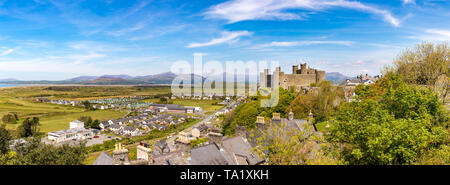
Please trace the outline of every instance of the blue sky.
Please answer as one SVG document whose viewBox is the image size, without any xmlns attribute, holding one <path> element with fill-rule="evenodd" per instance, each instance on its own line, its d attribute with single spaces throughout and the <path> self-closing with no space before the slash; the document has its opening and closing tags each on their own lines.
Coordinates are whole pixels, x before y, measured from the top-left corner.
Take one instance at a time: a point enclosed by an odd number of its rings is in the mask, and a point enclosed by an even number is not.
<svg viewBox="0 0 450 185">
<path fill-rule="evenodd" d="M 169 71 L 172 63 L 181 60 L 192 62 L 194 53 L 205 53 L 204 61 L 214 60 L 223 62 L 228 60 L 279 61 L 283 70 L 290 71 L 290 65 L 307 61 L 312 67 L 353 76 L 361 73 L 378 74 L 383 66 L 392 62 L 398 53 L 407 47 L 411 47 L 423 41 L 444 42 L 450 40 L 450 2 L 446 0 L 368 0 L 364 1 L 340 0 L 231 0 L 190 1 L 162 0 L 157 1 L 109 0 L 0 0 L 0 78 L 14 78 L 22 80 L 60 80 L 83 75 L 127 74 L 132 76 L 154 74 Z"/>
</svg>

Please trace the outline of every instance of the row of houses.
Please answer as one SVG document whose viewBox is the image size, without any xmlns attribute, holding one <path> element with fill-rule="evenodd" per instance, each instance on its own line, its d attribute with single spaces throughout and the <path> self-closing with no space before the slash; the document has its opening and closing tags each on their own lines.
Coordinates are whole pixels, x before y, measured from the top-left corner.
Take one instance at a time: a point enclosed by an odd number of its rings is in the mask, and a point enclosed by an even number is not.
<svg viewBox="0 0 450 185">
<path fill-rule="evenodd" d="M 203 111 L 204 110 L 200 107 L 189 106 L 181 107 L 180 105 L 174 104 L 151 104 L 149 107 L 151 111 L 160 112 L 173 113 L 180 114 L 191 113 L 191 114 L 195 113 L 199 113 Z"/>
<path fill-rule="evenodd" d="M 356 86 L 360 85 L 361 84 L 365 85 L 369 85 L 376 82 L 377 80 L 381 78 L 381 76 L 369 76 L 368 74 L 364 75 L 360 74 L 362 75 L 358 75 L 356 79 L 347 79 L 342 83 L 345 99 L 346 102 L 350 102 L 355 100 L 354 97 L 356 96 L 355 92 Z"/>
<path fill-rule="evenodd" d="M 182 147 L 180 145 L 188 146 L 188 145 L 181 144 L 171 150 L 166 140 L 161 140 L 157 142 L 152 146 L 147 143 L 141 142 L 137 149 L 137 160 L 129 160 L 128 155 L 128 150 L 123 148 L 119 144 L 113 152 L 111 156 L 104 152 L 95 160 L 94 165 L 256 165 L 263 164 L 265 160 L 252 151 L 252 147 L 245 137 L 246 136 L 238 135 L 231 137 L 223 137 L 217 133 L 209 133 L 208 136 L 210 141 L 209 144 L 196 148 Z"/>
<path fill-rule="evenodd" d="M 102 121 L 100 124 L 100 128 L 104 131 L 112 131 L 118 135 L 137 136 L 142 134 L 146 131 L 157 130 L 162 131 L 167 129 L 171 125 L 175 125 L 184 123 L 189 116 L 181 114 L 164 114 L 148 115 L 148 111 L 144 111 L 146 115 L 143 114 L 135 116 L 131 116 L 126 118 L 115 119 Z"/>
</svg>

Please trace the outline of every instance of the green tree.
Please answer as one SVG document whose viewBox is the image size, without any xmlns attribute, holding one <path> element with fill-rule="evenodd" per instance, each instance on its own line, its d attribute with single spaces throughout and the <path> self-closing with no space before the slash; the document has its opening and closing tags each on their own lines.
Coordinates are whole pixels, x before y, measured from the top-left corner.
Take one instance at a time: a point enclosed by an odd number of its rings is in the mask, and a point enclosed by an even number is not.
<svg viewBox="0 0 450 185">
<path fill-rule="evenodd" d="M 18 129 L 18 133 L 20 137 L 27 137 L 34 136 L 38 134 L 39 134 L 40 129 L 39 128 L 40 122 L 39 124 L 39 119 L 40 118 L 36 117 L 31 118 L 33 119 L 27 118 L 23 121 L 22 125 L 20 125 Z"/>
<path fill-rule="evenodd" d="M 14 114 L 7 114 L 2 117 L 2 119 L 3 123 L 12 124 L 18 123 L 17 122 L 18 118 L 17 114 L 13 113 Z"/>
<path fill-rule="evenodd" d="M 5 127 L 6 126 L 2 124 L 1 126 L 0 124 L 0 156 L 7 153 L 9 150 L 9 148 L 10 142 L 12 138 L 9 132 Z"/>
<path fill-rule="evenodd" d="M 61 146 L 47 145 L 49 144 L 42 143 L 40 137 L 32 137 L 34 138 L 27 139 L 27 143 L 19 143 L 15 145 L 15 149 L 17 157 L 15 164 L 22 165 L 81 165 L 86 158 L 88 153 L 85 143 L 81 143 L 80 145 L 70 146 L 66 144 Z"/>
<path fill-rule="evenodd" d="M 85 129 L 86 128 L 92 128 L 93 125 L 92 124 L 93 122 L 92 117 L 88 116 L 82 116 L 78 118 L 79 121 L 84 122 Z"/>
<path fill-rule="evenodd" d="M 327 120 L 329 116 L 333 113 L 343 100 L 343 95 L 342 91 L 339 87 L 333 86 L 331 82 L 327 81 L 323 81 L 317 85 L 317 88 L 311 90 L 306 94 L 301 94 L 296 97 L 290 104 L 287 108 L 286 112 L 291 110 L 294 114 L 295 118 L 301 119 L 305 119 L 308 115 L 311 110 L 317 122 L 319 122 Z"/>
<path fill-rule="evenodd" d="M 83 101 L 82 104 L 85 108 L 87 110 L 92 110 L 93 109 L 90 102 L 88 101 Z"/>
<path fill-rule="evenodd" d="M 96 120 L 93 121 L 90 126 L 92 126 L 90 128 L 96 129 L 100 129 L 100 121 L 96 119 Z"/>
<path fill-rule="evenodd" d="M 385 76 L 391 74 L 398 74 L 404 77 L 403 79 L 406 83 L 411 84 L 424 85 L 432 87 L 439 93 L 444 103 L 449 90 L 450 80 L 449 82 L 450 72 L 449 68 L 450 62 L 450 48 L 448 43 L 434 44 L 429 42 L 425 42 L 412 49 L 408 48 L 401 53 L 394 62 L 394 66 L 387 66 L 384 72 Z"/>
<path fill-rule="evenodd" d="M 163 97 L 160 97 L 160 102 L 163 103 L 163 104 L 168 102 L 167 98 Z"/>
<path fill-rule="evenodd" d="M 335 124 L 332 127 L 328 138 L 331 142 L 339 144 L 342 149 L 340 153 L 344 160 L 349 164 L 412 164 L 429 151 L 444 144 L 448 135 L 448 131 L 443 126 L 447 116 L 444 112 L 442 105 L 437 96 L 434 92 L 428 89 L 407 85 L 397 75 L 393 75 L 378 81 L 374 84 L 369 86 L 364 92 L 379 91 L 381 86 L 381 95 L 377 96 L 362 96 L 359 101 L 355 101 L 350 103 L 344 103 L 338 110 L 334 117 Z M 376 91 L 369 88 L 377 88 Z"/>
<path fill-rule="evenodd" d="M 261 137 L 254 138 L 250 137 L 250 140 L 256 140 L 257 145 L 253 150 L 262 158 L 267 158 L 270 165 L 303 165 L 338 164 L 340 163 L 332 154 L 328 149 L 329 145 L 321 135 L 314 132 L 314 129 L 311 125 L 307 124 L 301 129 L 288 129 L 286 123 L 275 125 L 273 125 L 263 132 Z"/>
</svg>

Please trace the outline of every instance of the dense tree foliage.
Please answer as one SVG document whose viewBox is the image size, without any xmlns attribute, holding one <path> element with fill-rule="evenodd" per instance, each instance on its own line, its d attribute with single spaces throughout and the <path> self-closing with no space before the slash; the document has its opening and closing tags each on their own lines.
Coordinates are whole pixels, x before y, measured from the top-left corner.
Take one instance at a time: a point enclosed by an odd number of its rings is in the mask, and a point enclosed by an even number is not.
<svg viewBox="0 0 450 185">
<path fill-rule="evenodd" d="M 316 85 L 318 87 L 311 90 L 306 94 L 300 94 L 292 101 L 286 111 L 292 110 L 295 114 L 294 113 L 295 118 L 302 119 L 306 118 L 311 110 L 314 116 L 316 122 L 325 121 L 335 110 L 339 106 L 343 100 L 342 88 L 337 86 L 333 86 L 331 82 L 327 81 L 324 81 Z"/>
<path fill-rule="evenodd" d="M 7 114 L 2 117 L 3 124 L 4 123 L 13 124 L 17 123 L 18 119 L 18 118 L 17 114 L 13 113 L 11 114 Z"/>
<path fill-rule="evenodd" d="M 305 127 L 301 129 L 288 129 L 286 124 L 285 123 L 278 125 L 274 125 L 263 132 L 262 136 L 255 139 L 258 144 L 254 149 L 260 157 L 266 157 L 271 165 L 300 165 L 339 164 L 340 162 L 333 156 L 322 135 L 315 133 L 312 125 L 305 125 Z"/>
<path fill-rule="evenodd" d="M 65 145 L 61 146 L 48 145 L 41 142 L 41 137 L 30 137 L 26 139 L 24 143 L 20 142 L 15 143 L 11 143 L 12 138 L 8 130 L 5 129 L 4 124 L 0 128 L 0 165 L 81 165 L 87 156 L 87 149 L 84 143 L 80 145 L 74 146 Z M 10 150 L 10 144 L 14 144 L 13 146 L 13 150 Z"/>
<path fill-rule="evenodd" d="M 279 88 L 279 97 L 278 104 L 273 107 L 261 107 L 261 99 L 268 97 L 256 97 L 250 98 L 248 103 L 242 104 L 235 108 L 233 112 L 226 115 L 223 122 L 222 122 L 224 130 L 224 135 L 233 135 L 235 126 L 244 126 L 250 129 L 255 128 L 256 117 L 259 116 L 268 117 L 272 117 L 272 113 L 277 112 L 275 113 L 280 113 L 282 117 L 286 117 L 289 112 L 288 108 L 291 103 L 295 98 L 296 94 L 294 90 L 286 90 L 282 88 Z"/>
<path fill-rule="evenodd" d="M 341 156 L 350 164 L 411 164 L 431 150 L 439 147 L 447 142 L 448 132 L 445 127 L 448 123 L 447 113 L 444 109 L 436 93 L 429 89 L 405 84 L 398 75 L 391 75 L 378 81 L 374 84 L 363 88 L 357 91 L 359 97 L 358 101 L 343 104 L 338 110 L 335 116 L 335 123 L 331 130 L 329 140 L 342 146 Z"/>
<path fill-rule="evenodd" d="M 79 144 L 81 145 L 70 146 L 67 144 L 60 146 L 49 145 L 41 142 L 41 139 L 37 137 L 28 139 L 26 143 L 18 144 L 15 145 L 14 150 L 16 156 L 15 163 L 19 165 L 81 165 L 87 156 L 87 149 L 84 143 Z"/>
<path fill-rule="evenodd" d="M 384 72 L 386 76 L 394 73 L 403 76 L 403 81 L 409 84 L 425 85 L 433 87 L 440 95 L 444 102 L 450 89 L 449 85 L 450 69 L 449 67 L 450 63 L 450 47 L 448 43 L 436 44 L 425 42 L 418 45 L 413 49 L 407 49 L 400 54 L 394 62 L 394 66 L 387 66 Z"/>
<path fill-rule="evenodd" d="M 39 122 L 39 118 L 37 117 L 33 117 L 32 119 L 28 118 L 25 119 L 22 124 L 18 128 L 18 133 L 20 137 L 27 137 L 34 136 L 38 134 L 39 134 L 40 129 L 39 128 L 40 123 Z"/>
<path fill-rule="evenodd" d="M 3 124 L 1 125 L 0 126 L 0 155 L 3 155 L 7 153 L 9 149 L 9 142 L 12 138 L 10 134 Z"/>
<path fill-rule="evenodd" d="M 92 117 L 88 116 L 82 116 L 77 120 L 84 122 L 84 127 L 87 128 L 100 129 L 100 121 L 98 120 L 93 120 Z"/>
<path fill-rule="evenodd" d="M 95 108 L 93 107 L 89 101 L 84 101 L 81 103 L 85 108 L 87 110 L 95 110 Z"/>
</svg>

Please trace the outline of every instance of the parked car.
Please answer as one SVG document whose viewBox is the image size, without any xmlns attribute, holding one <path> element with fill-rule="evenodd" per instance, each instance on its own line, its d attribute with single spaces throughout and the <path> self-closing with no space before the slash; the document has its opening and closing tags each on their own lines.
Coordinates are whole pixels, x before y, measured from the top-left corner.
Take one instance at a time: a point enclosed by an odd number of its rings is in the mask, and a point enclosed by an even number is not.
<svg viewBox="0 0 450 185">
<path fill-rule="evenodd" d="M 93 137 L 95 138 L 99 138 L 99 136 L 97 135 L 95 136 Z"/>
</svg>

